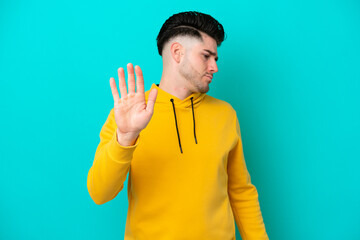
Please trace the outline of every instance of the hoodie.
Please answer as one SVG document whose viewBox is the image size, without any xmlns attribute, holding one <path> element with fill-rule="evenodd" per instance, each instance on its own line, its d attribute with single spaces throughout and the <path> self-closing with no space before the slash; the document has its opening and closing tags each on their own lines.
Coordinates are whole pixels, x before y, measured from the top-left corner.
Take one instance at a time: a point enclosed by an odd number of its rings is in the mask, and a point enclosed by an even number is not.
<svg viewBox="0 0 360 240">
<path fill-rule="evenodd" d="M 203 93 L 194 93 L 182 100 L 164 91 L 157 84 L 152 84 L 151 89 L 144 94 L 147 101 L 150 90 L 156 88 L 158 92 L 152 117 L 146 128 L 141 131 L 133 146 L 122 146 L 117 142 L 115 116 L 112 108 L 100 132 L 100 142 L 96 150 L 93 164 L 88 172 L 87 185 L 90 196 L 96 204 L 103 204 L 113 199 L 123 188 L 128 174 L 127 190 L 129 205 L 125 229 L 125 240 L 143 240 L 147 239 L 166 240 L 235 240 L 235 222 L 243 240 L 260 240 L 268 238 L 260 209 L 256 187 L 252 183 L 244 158 L 239 124 L 236 113 L 230 104 Z"/>
</svg>

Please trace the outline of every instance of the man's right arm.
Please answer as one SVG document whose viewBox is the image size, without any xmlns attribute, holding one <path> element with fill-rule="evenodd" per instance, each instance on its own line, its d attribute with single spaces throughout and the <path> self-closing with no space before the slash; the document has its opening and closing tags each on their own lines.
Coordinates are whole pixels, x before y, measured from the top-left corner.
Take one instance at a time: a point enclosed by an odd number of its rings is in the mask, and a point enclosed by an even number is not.
<svg viewBox="0 0 360 240">
<path fill-rule="evenodd" d="M 135 148 L 138 145 L 140 136 L 137 137 L 135 141 L 129 141 L 134 143 L 133 145 L 127 146 L 120 145 L 118 137 L 118 133 L 114 115 L 114 109 L 112 109 L 107 119 L 100 132 L 100 142 L 96 150 L 95 156 L 93 164 L 88 173 L 87 186 L 90 196 L 96 204 L 103 204 L 113 199 L 122 189 L 128 173 Z"/>
<path fill-rule="evenodd" d="M 157 93 L 157 89 L 152 89 L 149 94 L 147 102 L 145 98 L 144 81 L 142 71 L 139 66 L 135 66 L 135 74 L 133 66 L 130 62 L 127 66 L 128 74 L 128 90 L 126 86 L 124 68 L 118 68 L 119 84 L 121 99 L 117 88 L 116 83 L 114 78 L 110 77 L 110 85 L 114 101 L 114 106 L 100 132 L 100 142 L 96 150 L 95 157 L 93 164 L 89 171 L 87 181 L 87 187 L 90 195 L 96 204 L 103 204 L 113 199 L 123 188 L 123 184 L 129 171 L 133 153 L 139 142 L 140 133 L 148 124 L 153 114 Z M 135 75 L 136 73 L 137 81 L 135 81 Z"/>
</svg>

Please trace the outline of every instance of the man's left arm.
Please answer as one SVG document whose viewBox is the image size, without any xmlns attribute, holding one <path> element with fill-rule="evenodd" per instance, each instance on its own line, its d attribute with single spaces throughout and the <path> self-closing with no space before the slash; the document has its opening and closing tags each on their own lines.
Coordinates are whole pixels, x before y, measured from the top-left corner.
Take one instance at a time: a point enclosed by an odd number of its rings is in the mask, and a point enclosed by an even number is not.
<svg viewBox="0 0 360 240">
<path fill-rule="evenodd" d="M 262 216 L 258 199 L 258 193 L 256 187 L 251 183 L 251 179 L 247 169 L 244 157 L 239 124 L 237 117 L 235 117 L 235 121 L 238 140 L 235 146 L 230 152 L 228 156 L 228 193 L 231 205 L 239 231 L 243 240 L 268 240 L 268 238 Z"/>
</svg>

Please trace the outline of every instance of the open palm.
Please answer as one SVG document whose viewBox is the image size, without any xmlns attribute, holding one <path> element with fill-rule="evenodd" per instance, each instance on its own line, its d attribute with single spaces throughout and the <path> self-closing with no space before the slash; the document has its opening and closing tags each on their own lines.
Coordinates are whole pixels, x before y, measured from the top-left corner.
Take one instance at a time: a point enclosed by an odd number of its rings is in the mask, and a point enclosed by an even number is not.
<svg viewBox="0 0 360 240">
<path fill-rule="evenodd" d="M 126 86 L 124 70 L 123 68 L 118 68 L 119 85 L 121 96 L 120 98 L 114 78 L 110 78 L 110 84 L 112 93 L 114 100 L 114 110 L 115 120 L 120 134 L 137 136 L 148 124 L 153 114 L 155 102 L 158 90 L 154 89 L 149 93 L 147 104 L 145 100 L 144 81 L 141 68 L 139 66 L 135 66 L 136 80 L 136 93 L 135 90 L 135 78 L 133 65 L 130 62 L 127 66 L 128 78 L 128 92 Z"/>
</svg>

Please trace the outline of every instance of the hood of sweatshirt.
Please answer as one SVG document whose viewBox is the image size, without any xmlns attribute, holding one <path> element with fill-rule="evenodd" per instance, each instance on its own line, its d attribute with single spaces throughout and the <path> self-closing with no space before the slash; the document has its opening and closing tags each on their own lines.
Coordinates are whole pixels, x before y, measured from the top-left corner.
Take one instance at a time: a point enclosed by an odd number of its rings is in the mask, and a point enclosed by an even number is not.
<svg viewBox="0 0 360 240">
<path fill-rule="evenodd" d="M 155 105 L 156 107 L 172 109 L 174 117 L 174 123 L 176 127 L 177 133 L 180 152 L 183 153 L 181 145 L 181 141 L 177 122 L 176 113 L 176 109 L 181 108 L 191 108 L 192 110 L 194 137 L 195 143 L 197 144 L 196 134 L 195 115 L 194 109 L 201 104 L 207 93 L 193 93 L 186 98 L 182 100 L 176 97 L 160 88 L 159 89 L 159 84 L 155 84 L 153 83 L 149 91 L 146 91 L 145 96 L 147 102 L 150 91 L 154 88 L 156 88 L 158 92 L 157 95 Z"/>
<path fill-rule="evenodd" d="M 189 108 L 196 107 L 199 105 L 206 95 L 206 93 L 193 93 L 186 98 L 182 100 L 160 88 L 158 84 L 153 83 L 149 91 L 148 90 L 145 94 L 146 101 L 148 100 L 148 96 L 150 92 L 153 88 L 156 88 L 158 92 L 156 100 L 156 103 L 157 107 L 172 107 L 172 100 L 176 108 Z"/>
</svg>

